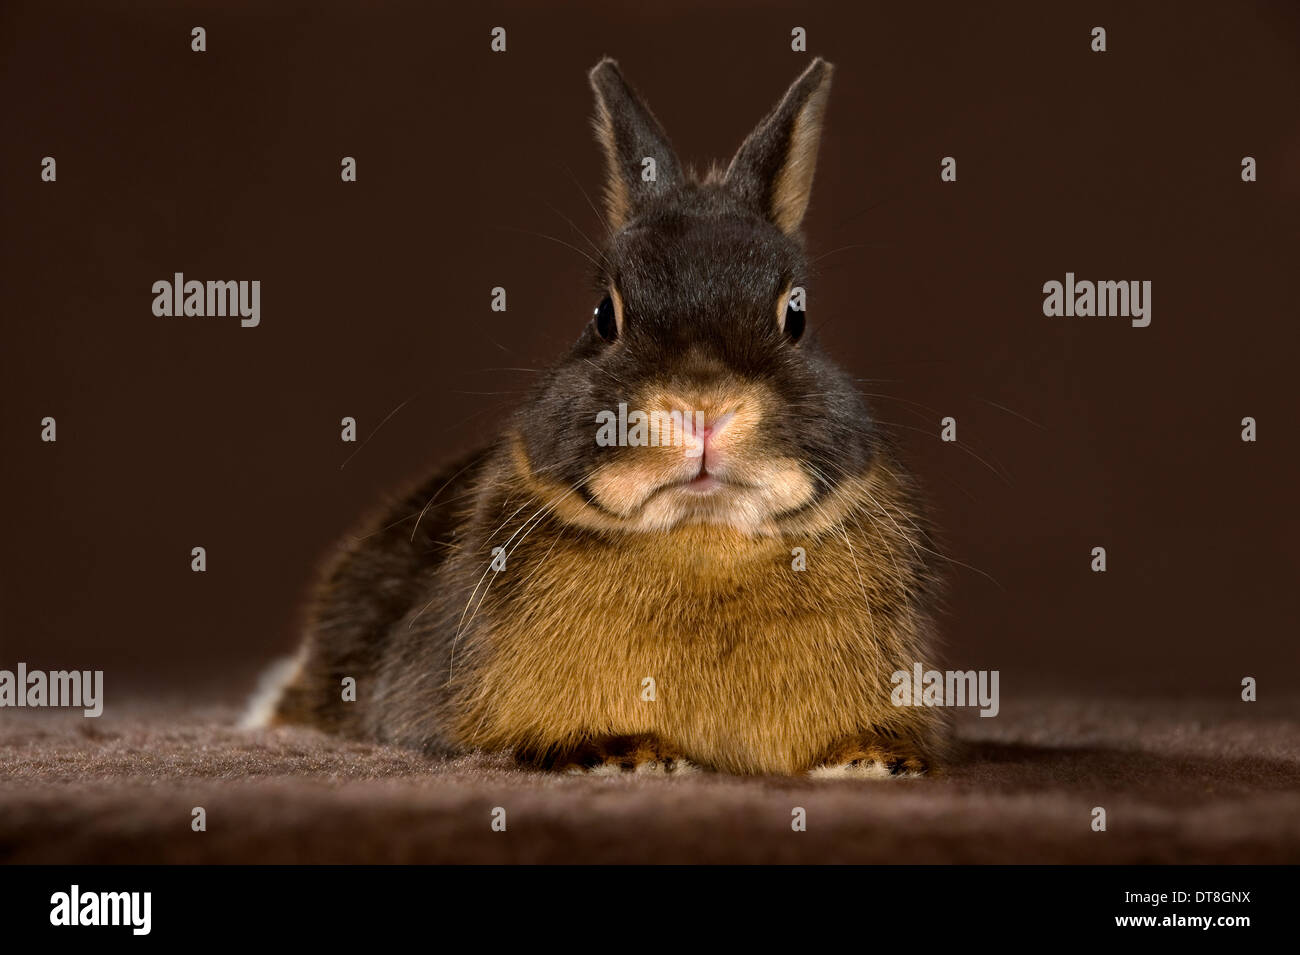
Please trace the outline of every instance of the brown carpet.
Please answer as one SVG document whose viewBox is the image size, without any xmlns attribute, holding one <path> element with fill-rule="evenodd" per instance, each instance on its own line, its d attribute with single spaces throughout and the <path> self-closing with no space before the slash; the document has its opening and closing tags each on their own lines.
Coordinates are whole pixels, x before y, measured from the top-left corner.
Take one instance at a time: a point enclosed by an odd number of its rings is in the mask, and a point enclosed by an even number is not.
<svg viewBox="0 0 1300 955">
<path fill-rule="evenodd" d="M 731 778 L 707 774 L 682 778 L 575 778 L 524 772 L 486 755 L 441 763 L 404 750 L 347 742 L 304 730 L 241 731 L 234 705 L 154 701 L 112 704 L 98 721 L 50 711 L 0 710 L 0 861 L 20 863 L 215 862 L 822 862 L 921 863 L 944 862 L 1300 862 L 1300 701 L 1245 703 L 1094 701 L 1062 700 L 1007 706 L 995 720 L 962 713 L 963 756 L 945 774 L 925 779 L 830 781 Z M 1095 805 L 1108 811 L 1107 832 L 1090 830 Z M 191 831 L 191 809 L 206 808 L 207 831 Z M 506 809 L 507 832 L 491 831 L 492 808 Z M 791 831 L 792 808 L 806 809 L 807 831 Z"/>
</svg>

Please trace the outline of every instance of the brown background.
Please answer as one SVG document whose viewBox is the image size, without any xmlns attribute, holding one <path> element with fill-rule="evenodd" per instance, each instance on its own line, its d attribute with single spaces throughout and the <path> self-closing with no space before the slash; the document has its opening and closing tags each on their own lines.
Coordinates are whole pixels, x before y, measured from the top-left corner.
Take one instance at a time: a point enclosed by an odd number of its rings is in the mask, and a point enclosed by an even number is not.
<svg viewBox="0 0 1300 955">
<path fill-rule="evenodd" d="M 1300 9 L 1293 4 L 751 4 L 743 14 L 717 4 L 656 1 L 644 4 L 493 5 L 218 3 L 6 4 L 0 14 L 2 263 L 0 666 L 108 668 L 108 680 L 176 688 L 223 676 L 235 683 L 292 645 L 301 598 L 318 559 L 382 491 L 488 436 L 530 377 L 575 337 L 592 309 L 586 260 L 546 235 L 583 246 L 569 219 L 593 236 L 600 160 L 590 135 L 586 71 L 603 53 L 617 56 L 691 162 L 725 158 L 808 60 L 788 49 L 792 25 L 838 67 L 807 235 L 819 263 L 809 317 L 844 364 L 870 383 L 879 417 L 898 426 L 915 470 L 932 490 L 951 555 L 981 572 L 955 567 L 949 637 L 952 664 L 1002 670 L 1004 696 L 1023 686 L 1227 694 L 1250 674 L 1269 692 L 1296 689 L 1295 272 L 1300 201 Z M 195 279 L 261 279 L 262 326 L 243 330 L 235 319 L 154 318 L 150 285 L 178 270 Z M 1041 285 L 1070 269 L 1081 279 L 1151 279 L 1154 321 L 1044 318 Z M 358 418 L 364 448 L 339 442 L 342 416 Z M 941 416 L 956 416 L 963 448 L 938 441 Z M 489 29 L 508 27 L 509 52 L 489 53 Z M 508 287 L 509 312 L 488 310 L 491 286 Z M 1240 182 L 1241 156 L 1258 158 L 1260 182 Z M 1243 415 L 1259 419 L 1259 443 L 1238 440 Z M 343 155 L 358 158 L 359 183 L 339 182 Z M 960 181 L 941 184 L 938 163 L 955 155 Z M 58 444 L 38 440 L 44 415 L 58 418 Z M 189 571 L 192 546 L 208 548 L 208 573 Z M 208 28 L 208 53 L 189 51 L 193 25 Z M 1089 572 L 1094 545 L 1108 548 L 1109 572 Z M 1106 26 L 1109 52 L 1091 53 L 1089 31 Z M 44 155 L 58 159 L 58 183 L 38 179 Z"/>
</svg>

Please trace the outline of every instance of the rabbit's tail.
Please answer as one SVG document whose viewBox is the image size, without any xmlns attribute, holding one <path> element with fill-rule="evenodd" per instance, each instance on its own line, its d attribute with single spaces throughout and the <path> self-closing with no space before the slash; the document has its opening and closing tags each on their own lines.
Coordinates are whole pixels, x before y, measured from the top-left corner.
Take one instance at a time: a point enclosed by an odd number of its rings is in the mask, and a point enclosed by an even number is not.
<svg viewBox="0 0 1300 955">
<path fill-rule="evenodd" d="M 305 649 L 292 656 L 276 660 L 259 677 L 258 683 L 247 704 L 239 725 L 243 729 L 264 728 L 274 724 L 281 708 L 285 694 L 301 674 L 306 657 Z"/>
</svg>

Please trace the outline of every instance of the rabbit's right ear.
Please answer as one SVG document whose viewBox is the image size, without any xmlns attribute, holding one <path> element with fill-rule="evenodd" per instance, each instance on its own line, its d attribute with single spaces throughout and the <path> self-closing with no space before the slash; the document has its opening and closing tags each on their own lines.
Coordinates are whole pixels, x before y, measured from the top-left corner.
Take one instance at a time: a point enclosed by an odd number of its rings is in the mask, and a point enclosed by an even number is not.
<svg viewBox="0 0 1300 955">
<path fill-rule="evenodd" d="M 833 66 L 818 56 L 791 86 L 781 101 L 741 145 L 725 175 L 725 180 L 736 193 L 746 198 L 763 214 L 787 234 L 797 233 L 809 203 L 825 108 L 833 71 Z"/>
<path fill-rule="evenodd" d="M 673 187 L 683 181 L 680 166 L 663 128 L 625 80 L 614 59 L 605 58 L 590 71 L 589 78 L 595 95 L 596 109 L 594 125 L 598 139 L 606 155 L 607 173 L 605 192 L 606 215 L 611 230 L 618 230 L 634 215 L 638 205 L 650 196 Z"/>
</svg>

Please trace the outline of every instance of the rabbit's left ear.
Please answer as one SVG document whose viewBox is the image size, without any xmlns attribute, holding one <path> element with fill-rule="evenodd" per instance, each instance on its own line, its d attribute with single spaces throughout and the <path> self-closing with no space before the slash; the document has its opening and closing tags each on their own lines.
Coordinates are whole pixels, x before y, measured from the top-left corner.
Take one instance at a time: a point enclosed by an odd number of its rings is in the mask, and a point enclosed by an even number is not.
<svg viewBox="0 0 1300 955">
<path fill-rule="evenodd" d="M 740 146 L 725 175 L 726 184 L 750 202 L 786 234 L 798 232 L 809 202 L 822 126 L 822 120 L 831 83 L 833 66 L 818 56 L 792 85 L 775 109 L 762 121 Z"/>
<path fill-rule="evenodd" d="M 595 131 L 606 156 L 607 174 L 605 194 L 607 219 L 612 230 L 617 230 L 636 214 L 638 205 L 654 195 L 680 184 L 683 178 L 678 160 L 661 125 L 624 78 L 616 62 L 606 57 L 590 71 L 589 77 L 596 101 Z"/>
</svg>

